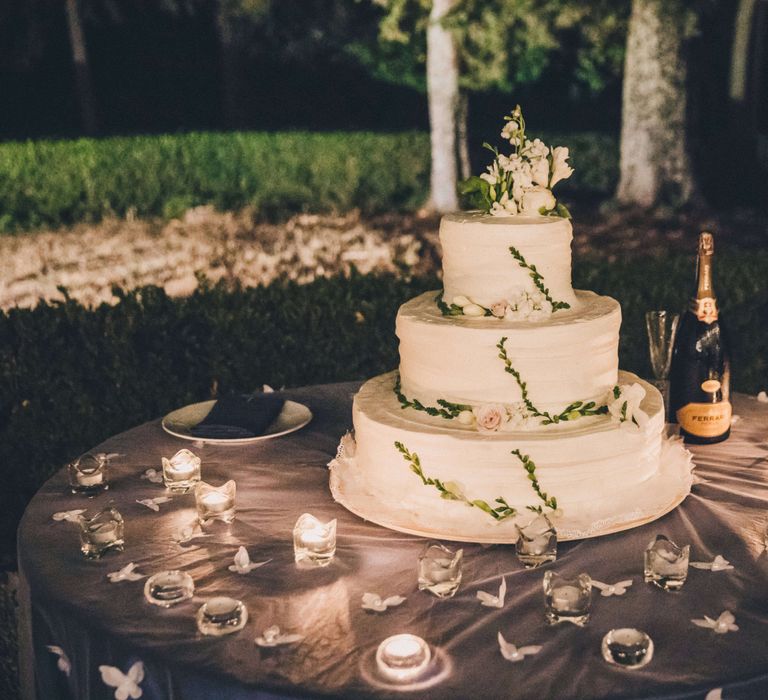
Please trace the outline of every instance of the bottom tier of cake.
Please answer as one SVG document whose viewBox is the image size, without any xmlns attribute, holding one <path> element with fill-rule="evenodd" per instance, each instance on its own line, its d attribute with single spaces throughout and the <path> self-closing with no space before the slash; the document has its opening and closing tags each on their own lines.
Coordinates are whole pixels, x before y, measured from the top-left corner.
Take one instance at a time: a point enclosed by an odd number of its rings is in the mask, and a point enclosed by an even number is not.
<svg viewBox="0 0 768 700">
<path fill-rule="evenodd" d="M 632 528 L 657 518 L 676 507 L 689 493 L 692 480 L 692 458 L 679 439 L 665 437 L 662 400 L 658 390 L 631 374 L 620 372 L 619 384 L 640 383 L 647 392 L 641 408 L 649 417 L 641 428 L 633 424 L 617 424 L 607 416 L 590 417 L 519 432 L 480 433 L 473 427 L 401 407 L 393 391 L 396 372 L 370 379 L 355 397 L 353 408 L 354 435 L 343 438 L 337 458 L 330 463 L 332 494 L 337 501 L 362 518 L 392 529 L 441 539 L 505 544 L 517 540 L 516 522 L 521 524 L 533 518 L 531 508 L 541 507 L 550 512 L 543 500 L 556 498 L 557 510 L 551 514 L 560 540 L 581 539 Z M 487 512 L 495 508 L 498 518 Z"/>
</svg>

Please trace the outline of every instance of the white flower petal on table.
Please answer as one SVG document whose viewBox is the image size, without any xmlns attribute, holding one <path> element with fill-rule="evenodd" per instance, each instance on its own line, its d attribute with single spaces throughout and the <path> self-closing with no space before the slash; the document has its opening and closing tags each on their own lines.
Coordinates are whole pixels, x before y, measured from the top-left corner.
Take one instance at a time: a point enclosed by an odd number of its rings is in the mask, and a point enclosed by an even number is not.
<svg viewBox="0 0 768 700">
<path fill-rule="evenodd" d="M 616 596 L 624 595 L 628 587 L 632 586 L 632 579 L 624 580 L 618 582 L 614 584 L 609 584 L 592 579 L 592 585 L 600 590 L 602 596 L 607 597 L 618 595 Z"/>
<path fill-rule="evenodd" d="M 397 595 L 387 597 L 383 599 L 377 594 L 367 592 L 362 595 L 362 609 L 378 612 L 383 612 L 389 607 L 396 607 L 403 603 L 406 599 L 405 597 Z"/>
<path fill-rule="evenodd" d="M 143 472 L 140 478 L 145 479 L 153 483 L 158 484 L 163 483 L 163 476 L 161 472 L 153 468 L 149 468 Z"/>
<path fill-rule="evenodd" d="M 101 674 L 102 680 L 107 686 L 116 688 L 115 695 L 116 700 L 126 700 L 129 698 L 136 699 L 141 697 L 143 692 L 139 685 L 143 681 L 144 675 L 144 669 L 143 662 L 137 661 L 130 668 L 126 674 L 123 674 L 121 670 L 115 667 L 106 665 L 100 665 L 99 670 Z"/>
<path fill-rule="evenodd" d="M 246 574 L 253 570 L 262 566 L 272 561 L 272 558 L 262 562 L 251 562 L 248 552 L 244 546 L 240 546 L 234 557 L 234 564 L 229 566 L 228 569 L 239 574 Z"/>
<path fill-rule="evenodd" d="M 502 656 L 507 660 L 513 662 L 519 662 L 523 661 L 525 656 L 540 653 L 542 646 L 524 646 L 519 648 L 505 639 L 499 630 L 497 637 Z"/>
<path fill-rule="evenodd" d="M 75 509 L 73 510 L 57 512 L 52 515 L 52 519 L 58 522 L 62 521 L 73 522 L 77 522 L 79 515 L 83 513 L 87 509 Z"/>
<path fill-rule="evenodd" d="M 757 401 L 763 403 L 768 403 L 768 393 L 765 391 L 760 391 L 757 395 Z"/>
<path fill-rule="evenodd" d="M 203 533 L 197 524 L 193 523 L 182 527 L 180 530 L 173 534 L 172 541 L 178 544 L 185 544 L 189 542 L 193 539 L 205 537 L 210 537 L 211 535 Z"/>
<path fill-rule="evenodd" d="M 54 645 L 47 645 L 46 648 L 52 653 L 56 654 L 58 657 L 57 662 L 57 666 L 59 670 L 69 677 L 71 670 L 71 663 L 65 652 L 61 647 Z"/>
<path fill-rule="evenodd" d="M 701 619 L 692 619 L 691 622 L 699 627 L 711 629 L 718 634 L 724 634 L 730 631 L 738 631 L 739 627 L 735 623 L 735 616 L 730 611 L 726 610 L 721 613 L 719 617 L 715 620 L 706 615 Z"/>
<path fill-rule="evenodd" d="M 275 647 L 281 645 L 293 644 L 303 640 L 305 636 L 298 634 L 282 634 L 278 625 L 274 625 L 264 630 L 261 636 L 255 638 L 255 643 L 259 646 L 265 648 Z"/>
<path fill-rule="evenodd" d="M 690 562 L 690 566 L 699 569 L 715 571 L 733 570 L 734 566 L 730 564 L 730 562 L 722 556 L 717 554 L 712 562 Z"/>
<path fill-rule="evenodd" d="M 160 497 L 141 499 L 136 499 L 136 503 L 143 505 L 152 510 L 156 512 L 160 511 L 159 505 L 168 502 L 172 500 L 171 497 L 165 496 L 160 496 Z"/>
<path fill-rule="evenodd" d="M 714 688 L 707 693 L 705 700 L 722 700 L 722 688 Z"/>
<path fill-rule="evenodd" d="M 144 578 L 144 575 L 136 573 L 135 570 L 137 565 L 135 563 L 131 562 L 119 570 L 119 571 L 108 573 L 107 576 L 112 583 L 123 581 L 135 581 Z"/>
<path fill-rule="evenodd" d="M 477 591 L 477 597 L 480 601 L 481 605 L 489 607 L 501 608 L 504 606 L 507 587 L 505 577 L 502 577 L 502 581 L 499 587 L 498 595 L 494 595 L 483 591 Z"/>
</svg>

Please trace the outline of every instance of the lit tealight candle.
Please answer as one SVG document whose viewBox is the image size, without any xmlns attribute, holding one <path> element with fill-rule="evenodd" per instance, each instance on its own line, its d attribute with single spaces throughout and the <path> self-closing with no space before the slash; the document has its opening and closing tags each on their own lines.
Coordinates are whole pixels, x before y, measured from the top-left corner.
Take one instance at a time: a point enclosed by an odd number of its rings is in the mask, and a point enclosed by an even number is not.
<svg viewBox="0 0 768 700">
<path fill-rule="evenodd" d="M 201 462 L 200 458 L 189 450 L 184 449 L 179 451 L 170 459 L 162 458 L 163 478 L 166 486 L 172 490 L 185 491 L 200 480 L 200 470 Z"/>
<path fill-rule="evenodd" d="M 581 591 L 577 586 L 561 586 L 553 590 L 552 595 L 552 607 L 558 611 L 565 611 L 574 610 L 578 605 L 581 595 Z"/>
<path fill-rule="evenodd" d="M 389 680 L 401 683 L 412 681 L 422 674 L 429 664 L 431 657 L 430 647 L 423 639 L 415 635 L 404 633 L 387 638 L 379 645 L 376 655 L 377 666 L 382 675 Z"/>
<path fill-rule="evenodd" d="M 215 513 L 219 513 L 225 511 L 229 507 L 230 499 L 226 494 L 216 491 L 212 491 L 202 496 L 201 500 L 208 512 Z"/>
</svg>

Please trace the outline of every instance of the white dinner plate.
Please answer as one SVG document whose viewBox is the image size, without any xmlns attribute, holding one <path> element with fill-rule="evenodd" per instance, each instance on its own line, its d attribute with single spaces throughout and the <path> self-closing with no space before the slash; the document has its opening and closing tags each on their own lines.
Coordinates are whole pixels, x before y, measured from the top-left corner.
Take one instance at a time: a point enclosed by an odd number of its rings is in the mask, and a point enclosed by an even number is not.
<svg viewBox="0 0 768 700">
<path fill-rule="evenodd" d="M 246 444 L 276 438 L 297 431 L 309 423 L 313 417 L 311 411 L 306 405 L 290 400 L 286 400 L 280 413 L 262 435 L 244 438 L 204 438 L 191 434 L 190 429 L 202 421 L 211 411 L 216 401 L 210 400 L 189 405 L 175 410 L 166 415 L 162 421 L 162 428 L 169 434 L 186 440 L 199 441 L 214 444 Z"/>
</svg>

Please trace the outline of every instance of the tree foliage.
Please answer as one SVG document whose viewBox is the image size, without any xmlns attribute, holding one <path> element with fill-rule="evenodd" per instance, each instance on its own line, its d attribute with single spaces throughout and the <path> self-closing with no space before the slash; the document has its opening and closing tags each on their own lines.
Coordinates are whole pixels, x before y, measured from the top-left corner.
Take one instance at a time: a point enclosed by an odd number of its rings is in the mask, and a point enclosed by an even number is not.
<svg viewBox="0 0 768 700">
<path fill-rule="evenodd" d="M 461 85 L 464 90 L 479 91 L 496 89 L 510 91 L 519 85 L 536 81 L 559 57 L 562 67 L 572 66 L 575 88 L 597 91 L 621 72 L 630 0 L 545 0 L 461 0 L 446 21 L 446 26 L 455 34 L 461 65 Z M 379 78 L 425 91 L 424 65 L 426 58 L 425 31 L 432 0 L 368 0 L 381 9 L 378 43 L 373 44 L 358 41 L 348 49 Z"/>
</svg>

